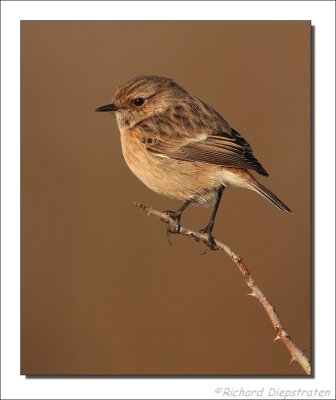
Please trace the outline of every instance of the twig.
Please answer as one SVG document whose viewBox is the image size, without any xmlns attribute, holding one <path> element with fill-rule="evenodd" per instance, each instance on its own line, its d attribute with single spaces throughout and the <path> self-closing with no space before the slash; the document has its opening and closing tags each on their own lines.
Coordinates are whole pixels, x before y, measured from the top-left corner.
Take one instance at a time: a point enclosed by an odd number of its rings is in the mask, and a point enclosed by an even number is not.
<svg viewBox="0 0 336 400">
<path fill-rule="evenodd" d="M 234 262 L 245 279 L 246 284 L 251 290 L 250 296 L 255 297 L 261 303 L 269 317 L 275 330 L 276 335 L 274 342 L 280 339 L 287 348 L 292 356 L 290 364 L 294 361 L 298 362 L 307 375 L 311 375 L 311 366 L 307 358 L 301 349 L 297 347 L 285 329 L 273 305 L 269 301 L 258 286 L 256 285 L 255 281 L 246 265 L 243 262 L 241 257 L 234 252 L 226 245 L 215 239 L 216 248 L 225 252 Z M 149 215 L 153 215 L 159 217 L 163 222 L 167 223 L 171 232 L 191 237 L 199 241 L 202 241 L 209 246 L 208 235 L 185 228 L 181 226 L 178 227 L 175 220 L 167 214 L 148 207 L 140 203 L 135 203 L 135 206 L 146 212 Z"/>
</svg>

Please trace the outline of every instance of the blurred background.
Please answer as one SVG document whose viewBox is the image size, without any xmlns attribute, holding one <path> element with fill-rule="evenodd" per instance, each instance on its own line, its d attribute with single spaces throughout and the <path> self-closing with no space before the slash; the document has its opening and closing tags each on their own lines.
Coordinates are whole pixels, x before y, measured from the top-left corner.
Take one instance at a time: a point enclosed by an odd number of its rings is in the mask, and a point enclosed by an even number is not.
<svg viewBox="0 0 336 400">
<path fill-rule="evenodd" d="M 21 26 L 21 261 L 21 373 L 29 375 L 129 374 L 200 375 L 304 375 L 298 364 L 289 365 L 290 355 L 281 342 L 273 343 L 275 333 L 266 313 L 256 300 L 246 295 L 249 291 L 235 265 L 224 253 L 212 252 L 200 255 L 207 247 L 182 236 L 172 236 L 173 246 L 168 245 L 164 226 L 158 218 L 148 217 L 132 205 L 135 200 L 160 210 L 179 208 L 181 204 L 151 192 L 129 170 L 122 158 L 119 135 L 112 113 L 94 113 L 95 108 L 107 103 L 121 83 L 137 75 L 159 75 L 171 77 L 187 90 L 215 108 L 252 146 L 256 156 L 271 175 L 267 178 L 257 177 L 293 210 L 292 215 L 281 212 L 257 194 L 246 190 L 225 190 L 213 234 L 241 255 L 264 293 L 275 306 L 283 323 L 295 342 L 311 357 L 311 223 L 310 22 L 137 22 L 58 22 L 22 21 Z M 195 230 L 205 227 L 212 210 L 191 206 L 183 215 L 182 224 Z"/>
</svg>

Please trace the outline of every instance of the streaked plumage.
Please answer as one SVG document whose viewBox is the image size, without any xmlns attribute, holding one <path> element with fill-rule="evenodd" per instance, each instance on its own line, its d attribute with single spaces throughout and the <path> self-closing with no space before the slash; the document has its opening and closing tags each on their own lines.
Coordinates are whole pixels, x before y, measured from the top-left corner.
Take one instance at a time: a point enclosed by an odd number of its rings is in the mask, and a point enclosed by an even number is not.
<svg viewBox="0 0 336 400">
<path fill-rule="evenodd" d="M 136 176 L 154 191 L 172 198 L 203 205 L 214 204 L 220 197 L 222 188 L 234 186 L 254 190 L 281 209 L 290 212 L 289 208 L 271 192 L 257 181 L 249 171 L 254 171 L 264 176 L 268 176 L 267 172 L 254 155 L 250 144 L 220 116 L 214 109 L 186 91 L 171 79 L 155 76 L 140 76 L 127 81 L 120 87 L 109 105 L 98 108 L 97 111 L 115 111 L 118 125 L 121 135 L 122 151 L 127 164 Z"/>
</svg>

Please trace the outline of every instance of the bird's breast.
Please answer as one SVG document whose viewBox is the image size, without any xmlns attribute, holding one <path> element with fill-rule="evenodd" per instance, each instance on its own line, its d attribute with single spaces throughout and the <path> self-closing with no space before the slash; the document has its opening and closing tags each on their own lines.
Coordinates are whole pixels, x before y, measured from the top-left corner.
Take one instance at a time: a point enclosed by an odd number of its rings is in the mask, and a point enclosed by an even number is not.
<svg viewBox="0 0 336 400">
<path fill-rule="evenodd" d="M 154 190 L 152 187 L 156 183 L 155 180 L 157 171 L 160 166 L 158 162 L 146 149 L 142 140 L 142 136 L 140 131 L 129 129 L 121 131 L 121 142 L 122 152 L 125 160 L 128 166 L 135 175 L 143 182 L 148 186 Z"/>
<path fill-rule="evenodd" d="M 181 200 L 193 199 L 197 202 L 204 204 L 215 202 L 217 189 L 220 184 L 217 178 L 217 174 L 211 169 L 219 170 L 217 166 L 209 166 L 206 168 L 203 164 L 195 162 L 188 162 L 176 160 L 164 155 L 157 155 L 147 150 L 143 131 L 136 129 L 121 130 L 121 143 L 123 156 L 128 166 L 135 175 L 147 186 L 152 190 L 160 194 L 173 198 Z"/>
</svg>

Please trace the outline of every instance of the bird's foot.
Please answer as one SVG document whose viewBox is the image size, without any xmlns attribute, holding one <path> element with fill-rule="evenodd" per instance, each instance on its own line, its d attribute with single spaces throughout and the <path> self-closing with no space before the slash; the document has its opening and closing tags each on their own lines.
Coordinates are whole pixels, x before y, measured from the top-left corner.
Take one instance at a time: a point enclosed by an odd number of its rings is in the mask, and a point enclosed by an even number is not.
<svg viewBox="0 0 336 400">
<path fill-rule="evenodd" d="M 180 231 L 181 226 L 180 225 L 181 214 L 182 213 L 169 210 L 167 210 L 163 213 L 171 217 L 175 222 L 175 227 L 170 223 L 168 223 L 167 234 L 167 235 L 170 233 L 176 234 L 174 233 L 179 233 Z"/>
<path fill-rule="evenodd" d="M 216 244 L 215 240 L 212 234 L 212 227 L 208 226 L 198 231 L 202 234 L 207 234 L 207 244 L 209 249 L 212 250 L 218 250 L 218 248 Z"/>
<path fill-rule="evenodd" d="M 166 231 L 168 243 L 171 245 L 173 244 L 171 240 L 170 239 L 170 235 L 172 234 L 176 234 L 180 232 L 180 223 L 181 213 L 169 210 L 167 210 L 163 213 L 171 217 L 175 222 L 175 227 L 171 222 L 167 222 L 167 227 Z"/>
</svg>

